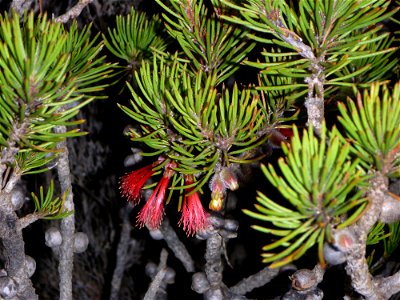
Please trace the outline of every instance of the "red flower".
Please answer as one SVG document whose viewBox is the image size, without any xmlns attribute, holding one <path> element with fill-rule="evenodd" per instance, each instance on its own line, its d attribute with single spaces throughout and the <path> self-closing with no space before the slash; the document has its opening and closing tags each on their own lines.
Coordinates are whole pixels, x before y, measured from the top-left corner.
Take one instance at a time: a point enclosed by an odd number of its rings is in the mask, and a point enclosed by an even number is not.
<svg viewBox="0 0 400 300">
<path fill-rule="evenodd" d="M 165 194 L 169 183 L 170 177 L 164 175 L 143 207 L 137 217 L 137 224 L 140 228 L 147 225 L 150 230 L 154 230 L 158 228 L 162 221 L 164 213 L 164 204 Z"/>
<path fill-rule="evenodd" d="M 141 191 L 144 185 L 147 181 L 154 173 L 153 168 L 153 164 L 139 169 L 125 175 L 125 176 L 121 177 L 121 181 L 120 188 L 122 195 L 135 205 L 139 203 Z"/>
<path fill-rule="evenodd" d="M 183 224 L 183 228 L 186 232 L 188 236 L 193 235 L 200 230 L 205 228 L 207 224 L 207 214 L 201 203 L 198 193 L 194 193 L 187 195 L 189 193 L 194 189 L 188 188 L 185 195 L 182 210 L 182 215 L 180 220 L 179 225 Z M 185 184 L 189 184 L 193 183 L 193 179 L 187 179 Z"/>
</svg>

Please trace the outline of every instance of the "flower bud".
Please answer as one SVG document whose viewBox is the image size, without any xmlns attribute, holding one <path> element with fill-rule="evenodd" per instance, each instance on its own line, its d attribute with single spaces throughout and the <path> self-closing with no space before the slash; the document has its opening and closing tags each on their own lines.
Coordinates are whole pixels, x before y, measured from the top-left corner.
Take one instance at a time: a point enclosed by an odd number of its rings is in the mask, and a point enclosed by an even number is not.
<svg viewBox="0 0 400 300">
<path fill-rule="evenodd" d="M 164 276 L 163 281 L 168 284 L 172 284 L 175 283 L 175 279 L 176 273 L 172 268 L 167 268 L 167 269 Z"/>
<path fill-rule="evenodd" d="M 335 243 L 334 243 L 337 248 L 342 251 L 346 251 L 350 249 L 355 243 L 355 239 L 354 235 L 349 229 L 345 228 L 334 233 L 334 239 Z"/>
<path fill-rule="evenodd" d="M 89 242 L 88 236 L 85 233 L 81 232 L 76 232 L 74 236 L 74 253 L 81 253 L 85 251 L 87 249 Z"/>
<path fill-rule="evenodd" d="M 291 280 L 293 289 L 300 291 L 308 290 L 309 289 L 315 287 L 318 283 L 318 282 L 315 275 L 313 271 L 305 269 L 301 269 L 297 271 L 294 274 L 288 278 L 292 279 Z"/>
<path fill-rule="evenodd" d="M 346 261 L 346 257 L 344 253 L 338 249 L 334 249 L 337 248 L 325 242 L 323 248 L 324 257 L 327 262 L 331 265 L 338 265 L 343 263 Z"/>
<path fill-rule="evenodd" d="M 230 219 L 226 219 L 225 221 L 224 219 L 224 229 L 228 231 L 235 232 L 237 232 L 239 225 L 238 221 Z"/>
<path fill-rule="evenodd" d="M 207 291 L 210 287 L 210 284 L 204 272 L 199 272 L 192 275 L 192 284 L 191 289 L 200 294 L 202 294 Z"/>
<path fill-rule="evenodd" d="M 226 167 L 227 168 L 223 168 L 220 172 L 220 177 L 224 187 L 228 188 L 233 191 L 238 189 L 239 187 L 238 181 L 235 174 L 234 173 L 230 168 Z"/>
<path fill-rule="evenodd" d="M 14 210 L 18 210 L 22 207 L 25 202 L 25 196 L 23 191 L 21 187 L 17 185 L 12 191 L 11 202 Z"/>
<path fill-rule="evenodd" d="M 16 282 L 10 277 L 6 276 L 4 277 L 0 277 L 0 296 L 5 299 L 11 298 L 16 296 L 18 291 Z"/>
<path fill-rule="evenodd" d="M 223 207 L 224 197 L 225 199 L 225 193 L 226 189 L 223 183 L 219 174 L 218 173 L 213 176 L 213 177 L 210 182 L 211 196 L 211 200 L 209 204 L 210 211 L 211 210 L 216 211 L 220 211 Z"/>
<path fill-rule="evenodd" d="M 389 224 L 400 220 L 400 197 L 390 192 L 386 192 L 385 195 L 380 216 L 379 215 L 379 220 L 383 223 Z"/>
<path fill-rule="evenodd" d="M 62 237 L 60 232 L 58 228 L 54 227 L 51 227 L 47 229 L 45 233 L 45 244 L 49 247 L 51 248 L 56 247 L 61 245 L 62 241 Z"/>
<path fill-rule="evenodd" d="M 164 237 L 162 233 L 159 229 L 155 229 L 153 230 L 149 230 L 150 236 L 155 240 L 162 240 Z"/>
<path fill-rule="evenodd" d="M 214 198 L 212 195 L 212 198 L 209 204 L 209 209 L 215 211 L 220 211 L 223 207 L 223 199 L 218 198 L 214 199 L 215 195 L 214 194 Z"/>
<path fill-rule="evenodd" d="M 25 268 L 27 272 L 29 278 L 33 275 L 36 269 L 36 262 L 31 256 L 25 255 Z"/>
<path fill-rule="evenodd" d="M 154 262 L 150 262 L 148 263 L 147 263 L 145 267 L 145 271 L 146 275 L 150 277 L 150 278 L 154 278 L 155 274 L 156 276 L 157 270 L 157 266 Z"/>
</svg>

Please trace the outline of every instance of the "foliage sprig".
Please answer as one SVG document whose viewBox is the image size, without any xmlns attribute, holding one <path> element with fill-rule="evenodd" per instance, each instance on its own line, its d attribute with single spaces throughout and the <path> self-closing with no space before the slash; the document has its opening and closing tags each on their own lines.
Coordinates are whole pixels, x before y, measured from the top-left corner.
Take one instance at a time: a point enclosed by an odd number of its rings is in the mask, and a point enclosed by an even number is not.
<svg viewBox="0 0 400 300">
<path fill-rule="evenodd" d="M 103 45 L 97 42 L 97 37 L 90 38 L 90 26 L 78 32 L 77 23 L 73 24 L 69 30 L 64 29 L 63 25 L 47 19 L 46 15 L 35 17 L 33 13 L 23 15 L 22 24 L 18 15 L 13 12 L 12 16 L 5 15 L 0 17 L 0 65 L 2 69 L 0 76 L 0 84 L 2 92 L 0 96 L 0 142 L 2 154 L 0 173 L 7 167 L 13 168 L 20 174 L 43 171 L 46 164 L 56 157 L 57 151 L 57 143 L 68 137 L 75 137 L 84 134 L 77 129 L 72 129 L 62 134 L 53 132 L 55 126 L 72 126 L 80 124 L 82 120 L 70 120 L 78 114 L 80 108 L 94 99 L 93 92 L 97 92 L 103 89 L 105 85 L 98 82 L 110 73 L 110 65 L 104 62 L 104 57 L 97 57 Z"/>
<path fill-rule="evenodd" d="M 227 0 L 221 0 L 221 4 L 241 13 L 241 18 L 233 13 L 223 15 L 222 18 L 247 27 L 255 32 L 248 36 L 267 45 L 267 49 L 262 53 L 267 59 L 266 63 L 256 62 L 250 64 L 264 69 L 265 73 L 272 75 L 277 73 L 293 78 L 300 78 L 298 84 L 303 84 L 305 78 L 312 72 L 325 85 L 331 87 L 327 92 L 332 92 L 332 87 L 340 86 L 350 86 L 354 84 L 364 84 L 380 78 L 386 76 L 382 69 L 388 70 L 396 64 L 397 59 L 392 55 L 396 48 L 391 46 L 393 39 L 389 37 L 389 33 L 382 33 L 380 23 L 394 14 L 398 9 L 388 11 L 390 2 L 382 0 L 369 0 L 353 2 L 349 1 L 342 2 L 334 1 L 315 1 L 309 0 L 289 2 L 285 1 L 270 1 L 248 0 L 243 4 L 239 5 Z M 363 78 L 368 80 L 358 80 Z"/>
<path fill-rule="evenodd" d="M 190 68 L 195 73 L 200 70 L 205 73 L 215 74 L 217 84 L 221 83 L 228 78 L 239 68 L 239 64 L 254 47 L 255 43 L 249 42 L 246 36 L 246 30 L 225 22 L 213 11 L 208 11 L 202 0 L 198 1 L 186 0 L 176 0 L 170 1 L 171 7 L 168 6 L 161 1 L 156 0 L 159 5 L 167 12 L 162 15 L 167 22 L 166 27 L 169 34 L 176 40 L 191 63 Z"/>
<path fill-rule="evenodd" d="M 241 90 L 235 85 L 231 91 L 223 87 L 220 91 L 215 88 L 216 74 L 212 76 L 200 71 L 195 77 L 187 70 L 187 66 L 176 60 L 170 65 L 161 58 L 154 57 L 152 64 L 144 62 L 139 71 L 135 73 L 136 84 L 140 89 L 140 94 L 131 88 L 132 95 L 131 108 L 121 105 L 122 110 L 135 120 L 140 123 L 142 132 L 131 131 L 130 135 L 133 141 L 145 143 L 152 151 L 143 154 L 148 155 L 163 155 L 176 162 L 178 166 L 173 169 L 187 175 L 189 174 L 202 175 L 194 192 L 199 189 L 219 167 L 228 166 L 235 163 L 244 163 L 254 161 L 254 150 L 260 145 L 265 142 L 268 136 L 258 134 L 261 130 L 270 125 L 266 108 L 261 108 L 260 96 L 248 90 Z"/>
<path fill-rule="evenodd" d="M 335 131 L 329 137 L 329 142 L 327 142 L 327 129 L 323 125 L 320 138 L 317 138 L 314 134 L 312 126 L 300 136 L 296 127 L 293 126 L 294 135 L 289 146 L 282 144 L 285 157 L 278 160 L 278 164 L 282 175 L 279 175 L 272 165 L 262 166 L 262 170 L 267 178 L 279 191 L 285 199 L 282 203 L 270 199 L 265 195 L 259 192 L 257 200 L 260 203 L 255 205 L 257 212 L 247 210 L 243 212 L 254 218 L 270 223 L 274 227 L 252 226 L 257 230 L 277 236 L 277 240 L 263 247 L 266 252 L 262 254 L 264 262 L 272 262 L 271 267 L 277 267 L 291 262 L 301 257 L 313 244 L 318 244 L 318 254 L 321 262 L 324 262 L 323 253 L 323 245 L 325 241 L 331 241 L 331 230 L 343 228 L 356 221 L 367 205 L 362 189 L 355 189 L 364 182 L 365 178 L 359 169 L 359 160 L 349 160 L 350 144 L 343 143 Z M 284 248 L 280 252 L 276 253 L 270 251 L 279 248 Z"/>
<path fill-rule="evenodd" d="M 366 166 L 372 166 L 388 175 L 398 175 L 400 166 L 400 130 L 399 126 L 400 122 L 400 108 L 399 104 L 400 94 L 400 83 L 396 83 L 392 91 L 385 85 L 375 84 L 371 85 L 370 89 L 365 89 L 363 94 L 359 93 L 357 95 L 356 103 L 349 99 L 346 105 L 340 102 L 338 107 L 341 114 L 339 118 L 340 123 L 344 126 L 347 135 L 352 144 L 356 156 L 362 159 Z"/>
<path fill-rule="evenodd" d="M 116 28 L 108 29 L 108 37 L 103 35 L 104 42 L 107 48 L 112 54 L 128 63 L 128 66 L 133 69 L 140 67 L 142 59 L 143 60 L 151 59 L 154 50 L 161 52 L 165 51 L 167 46 L 167 42 L 164 36 L 160 33 L 163 29 L 161 21 L 157 15 L 149 18 L 143 13 L 139 13 L 133 7 L 127 16 L 116 16 Z"/>
<path fill-rule="evenodd" d="M 52 220 L 65 218 L 73 213 L 72 211 L 64 211 L 64 203 L 69 191 L 64 193 L 61 198 L 53 196 L 54 192 L 54 183 L 55 182 L 51 181 L 46 194 L 44 191 L 43 186 L 40 187 L 39 196 L 32 192 L 32 198 L 34 202 L 35 208 L 35 213 L 40 215 L 42 219 Z"/>
</svg>

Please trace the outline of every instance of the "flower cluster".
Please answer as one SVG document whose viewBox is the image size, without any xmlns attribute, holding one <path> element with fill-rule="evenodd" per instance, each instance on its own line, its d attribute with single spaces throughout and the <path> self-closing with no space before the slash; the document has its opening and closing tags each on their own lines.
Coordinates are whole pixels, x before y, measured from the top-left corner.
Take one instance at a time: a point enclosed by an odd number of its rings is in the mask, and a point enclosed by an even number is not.
<svg viewBox="0 0 400 300">
<path fill-rule="evenodd" d="M 171 177 L 175 175 L 176 162 L 169 162 L 164 166 L 164 171 L 160 180 L 149 198 L 137 216 L 137 225 L 142 228 L 145 224 L 151 230 L 157 229 L 161 224 L 164 215 L 165 195 L 168 188 Z M 197 192 L 193 193 L 193 188 L 186 188 L 182 210 L 182 216 L 179 222 L 188 235 L 193 235 L 200 230 L 205 228 L 207 224 L 207 214 L 202 205 L 199 196 Z M 152 164 L 127 174 L 121 178 L 120 188 L 121 194 L 135 205 L 140 202 L 141 192 L 145 184 L 151 176 L 155 173 L 154 168 L 160 165 L 164 160 L 160 159 Z M 185 176 L 185 185 L 191 185 L 195 182 L 193 176 Z"/>
</svg>

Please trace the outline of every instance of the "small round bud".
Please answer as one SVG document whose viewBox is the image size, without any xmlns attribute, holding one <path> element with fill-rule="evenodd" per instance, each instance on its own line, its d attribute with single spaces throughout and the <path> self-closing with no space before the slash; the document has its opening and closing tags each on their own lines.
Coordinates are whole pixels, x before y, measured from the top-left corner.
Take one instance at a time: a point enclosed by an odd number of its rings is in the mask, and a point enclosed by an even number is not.
<svg viewBox="0 0 400 300">
<path fill-rule="evenodd" d="M 157 266 L 154 262 L 151 262 L 147 263 L 145 267 L 145 271 L 146 275 L 150 277 L 151 278 L 153 278 L 155 275 L 157 271 Z"/>
<path fill-rule="evenodd" d="M 205 229 L 198 230 L 196 234 L 196 238 L 201 240 L 205 240 L 209 238 L 210 238 L 213 233 L 214 228 L 210 228 L 212 229 L 210 231 L 208 227 L 212 227 L 211 226 L 209 226 Z"/>
<path fill-rule="evenodd" d="M 399 197 L 389 192 L 385 195 L 384 201 L 383 201 L 381 213 L 379 217 L 379 220 L 383 223 L 389 224 L 400 220 L 400 201 L 396 198 Z"/>
<path fill-rule="evenodd" d="M 11 201 L 14 211 L 18 210 L 22 207 L 25 202 L 25 196 L 23 191 L 21 187 L 19 186 L 17 186 L 12 190 Z"/>
<path fill-rule="evenodd" d="M 224 296 L 222 290 L 219 288 L 212 288 L 214 289 L 209 289 L 204 295 L 204 299 L 207 300 L 223 300 L 227 298 L 225 297 Z"/>
<path fill-rule="evenodd" d="M 154 262 L 150 262 L 146 264 L 145 269 L 145 274 L 151 278 L 152 279 L 155 277 L 158 271 L 158 267 Z M 175 281 L 176 272 L 171 268 L 167 268 L 164 276 L 163 281 L 168 284 L 173 284 Z"/>
<path fill-rule="evenodd" d="M 25 255 L 25 268 L 27 272 L 28 276 L 29 277 L 30 277 L 35 273 L 36 267 L 36 262 L 31 256 Z"/>
<path fill-rule="evenodd" d="M 74 236 L 74 253 L 81 253 L 83 252 L 87 249 L 89 242 L 88 236 L 85 233 L 81 232 L 76 232 Z"/>
<path fill-rule="evenodd" d="M 223 228 L 224 226 L 225 221 L 224 219 L 220 217 L 215 215 L 211 215 L 208 219 L 209 223 L 210 224 L 215 228 Z"/>
<path fill-rule="evenodd" d="M 338 249 L 336 249 L 332 246 L 327 243 L 324 243 L 323 251 L 325 260 L 331 265 L 338 265 L 343 263 L 346 261 L 346 257 L 344 253 Z"/>
<path fill-rule="evenodd" d="M 143 157 L 140 153 L 141 152 L 135 152 L 132 154 L 127 156 L 124 161 L 124 165 L 125 167 L 129 167 L 135 165 L 140 162 L 142 161 Z"/>
<path fill-rule="evenodd" d="M 51 227 L 47 229 L 45 233 L 45 244 L 49 247 L 51 248 L 56 247 L 61 245 L 62 241 L 62 237 L 60 232 L 58 228 L 54 227 Z"/>
<path fill-rule="evenodd" d="M 167 268 L 166 272 L 164 276 L 163 281 L 168 284 L 172 284 L 175 283 L 175 279 L 176 273 L 172 268 Z"/>
<path fill-rule="evenodd" d="M 11 298 L 17 295 L 17 286 L 14 280 L 11 278 L 7 276 L 5 277 L 0 277 L 0 296 L 4 298 L 4 299 Z"/>
<path fill-rule="evenodd" d="M 164 237 L 162 233 L 159 229 L 155 229 L 153 230 L 149 230 L 150 236 L 155 240 L 162 240 Z"/>
<path fill-rule="evenodd" d="M 313 271 L 305 269 L 301 269 L 297 271 L 294 274 L 288 278 L 292 279 L 291 280 L 293 289 L 301 291 L 307 290 L 316 286 L 318 283 L 317 279 Z"/>
<path fill-rule="evenodd" d="M 237 232 L 239 225 L 239 223 L 235 220 L 230 219 L 226 219 L 224 222 L 224 229 L 228 231 Z"/>
<path fill-rule="evenodd" d="M 355 238 L 353 232 L 352 232 L 347 228 L 343 228 L 345 229 L 338 230 L 334 232 L 333 231 L 334 242 L 334 246 L 338 248 L 340 251 L 344 252 L 350 249 L 355 243 Z"/>
<path fill-rule="evenodd" d="M 144 199 L 147 201 L 149 199 L 153 192 L 153 189 L 144 189 L 143 191 L 142 189 L 142 194 Z"/>
<path fill-rule="evenodd" d="M 191 286 L 192 290 L 200 294 L 202 294 L 207 291 L 210 287 L 210 284 L 204 272 L 198 272 L 192 275 L 192 284 Z"/>
</svg>

